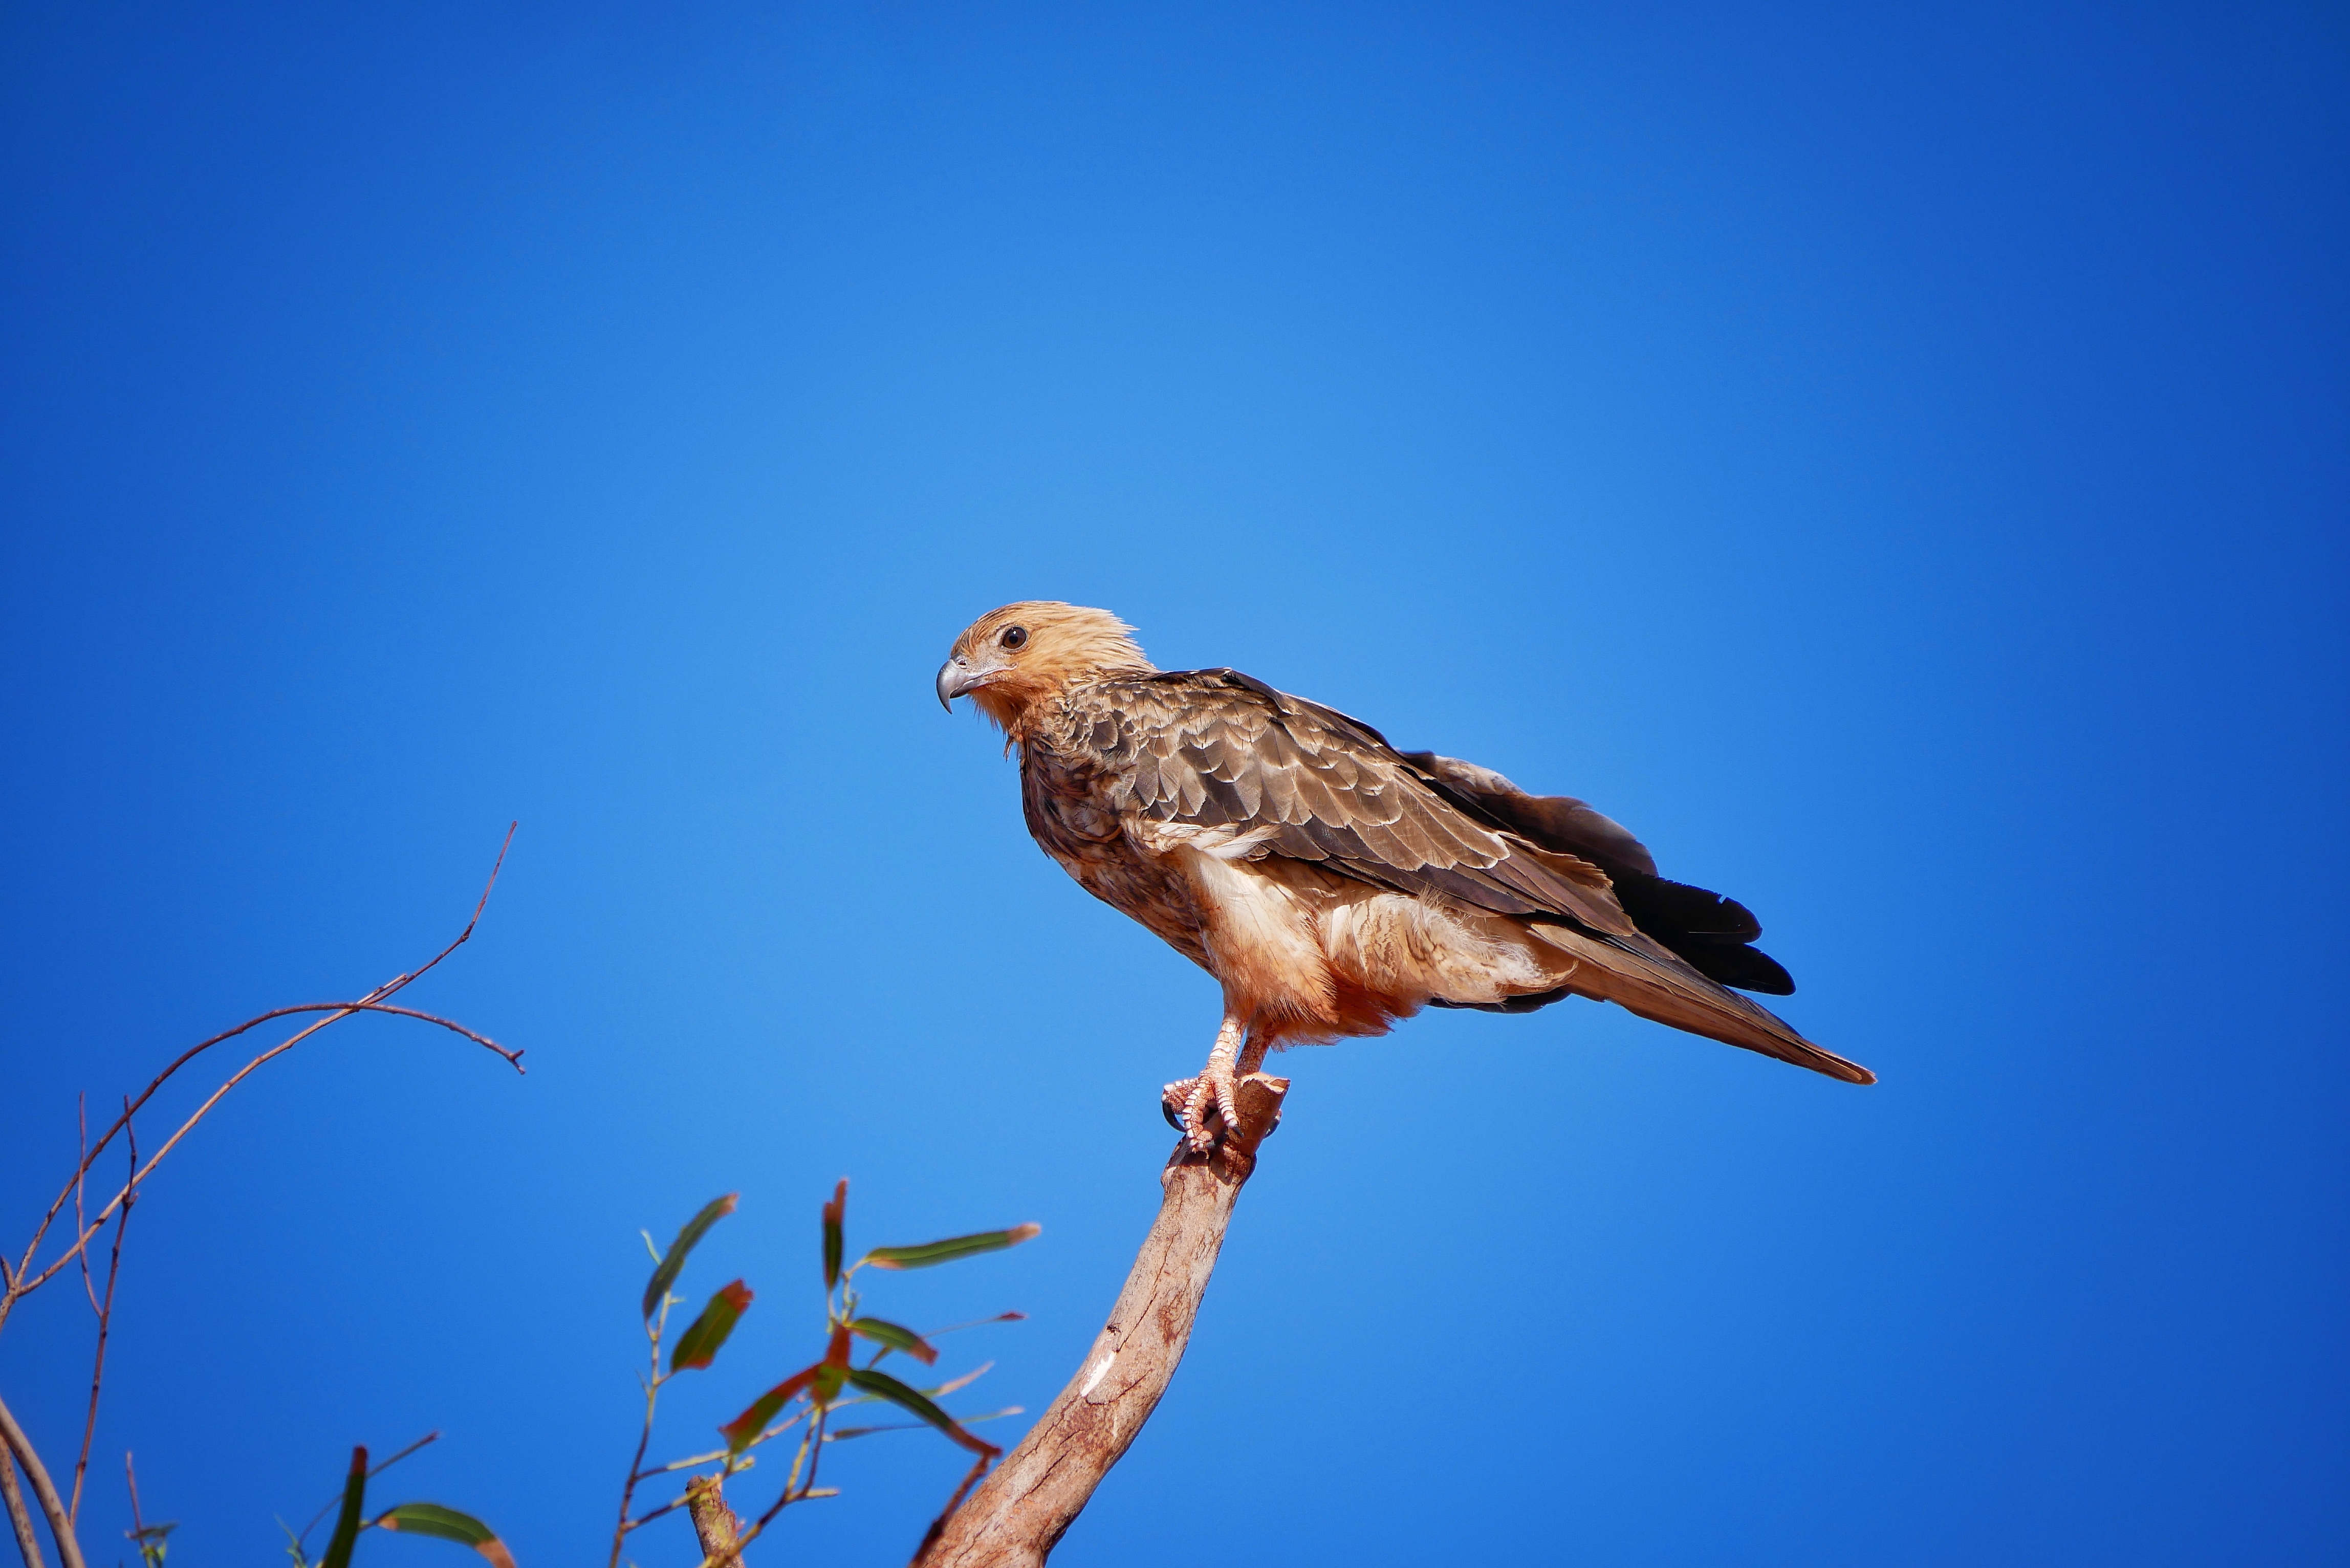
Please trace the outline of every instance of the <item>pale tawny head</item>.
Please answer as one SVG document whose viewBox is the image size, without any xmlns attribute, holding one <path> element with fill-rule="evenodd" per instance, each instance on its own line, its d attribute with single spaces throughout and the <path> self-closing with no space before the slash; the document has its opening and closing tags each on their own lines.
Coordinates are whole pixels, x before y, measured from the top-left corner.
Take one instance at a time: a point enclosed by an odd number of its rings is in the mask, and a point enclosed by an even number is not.
<svg viewBox="0 0 2350 1568">
<path fill-rule="evenodd" d="M 968 694 L 997 726 L 1013 732 L 1034 704 L 1055 694 L 1070 682 L 1112 673 L 1147 672 L 1154 669 L 1131 636 L 1132 628 L 1107 611 L 1054 601 L 1024 601 L 993 610 L 971 625 L 955 640 L 937 677 L 936 690 L 942 705 L 951 708 L 952 698 Z"/>
</svg>

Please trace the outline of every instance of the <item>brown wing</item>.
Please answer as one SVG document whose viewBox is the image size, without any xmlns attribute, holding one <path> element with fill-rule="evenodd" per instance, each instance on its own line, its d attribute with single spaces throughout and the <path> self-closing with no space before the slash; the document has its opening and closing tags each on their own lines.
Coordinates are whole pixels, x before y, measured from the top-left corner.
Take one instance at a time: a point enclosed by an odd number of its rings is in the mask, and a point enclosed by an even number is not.
<svg viewBox="0 0 2350 1568">
<path fill-rule="evenodd" d="M 1269 853 L 1323 864 L 1369 883 L 1409 893 L 1441 893 L 1478 908 L 1556 926 L 1558 941 L 1616 977 L 1601 993 L 1648 1017 L 1858 1083 L 1874 1081 L 1866 1070 L 1819 1048 L 1637 924 L 1601 866 L 1565 846 L 1569 844 L 1616 862 L 1627 888 L 1658 883 L 1728 911 L 1710 918 L 1742 940 L 1758 929 L 1743 908 L 1699 889 L 1661 883 L 1646 851 L 1621 827 L 1575 801 L 1537 802 L 1492 774 L 1501 788 L 1539 809 L 1482 798 L 1468 765 L 1399 753 L 1370 726 L 1227 670 L 1163 672 L 1105 681 L 1069 713 L 1066 743 L 1103 774 L 1110 802 L 1151 822 L 1247 838 Z M 1495 1005 L 1503 1012 L 1533 1009 L 1567 994 L 1564 990 Z"/>
<path fill-rule="evenodd" d="M 1783 966 L 1751 945 L 1762 933 L 1761 924 L 1743 905 L 1722 895 L 1660 877 L 1648 849 L 1624 826 L 1575 797 L 1530 795 L 1499 773 L 1433 753 L 1413 753 L 1404 759 L 1436 779 L 1439 787 L 1535 844 L 1585 857 L 1609 875 L 1617 901 L 1639 929 L 1720 984 L 1775 995 L 1792 994 L 1795 985 Z"/>
<path fill-rule="evenodd" d="M 1322 863 L 1366 881 L 1403 891 L 1441 893 L 1495 913 L 1565 919 L 1594 932 L 1629 937 L 1637 929 L 1613 895 L 1606 873 L 1579 856 L 1532 844 L 1458 804 L 1367 725 L 1228 670 L 1165 672 L 1108 683 L 1082 742 L 1094 762 L 1110 774 L 1112 800 L 1154 822 L 1256 832 L 1267 852 Z"/>
</svg>

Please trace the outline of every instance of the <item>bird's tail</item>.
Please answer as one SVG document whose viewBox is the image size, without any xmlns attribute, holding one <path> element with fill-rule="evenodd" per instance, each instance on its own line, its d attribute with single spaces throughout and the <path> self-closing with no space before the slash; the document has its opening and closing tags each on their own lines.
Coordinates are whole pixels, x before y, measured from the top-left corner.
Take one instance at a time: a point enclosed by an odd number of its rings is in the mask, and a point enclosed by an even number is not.
<svg viewBox="0 0 2350 1568">
<path fill-rule="evenodd" d="M 1744 996 L 1713 982 L 1662 945 L 1637 933 L 1625 937 L 1595 937 L 1558 924 L 1530 924 L 1532 936 L 1579 961 L 1565 987 L 1577 993 L 1616 1002 L 1634 1013 L 1668 1025 L 1753 1051 L 1848 1082 L 1866 1085 L 1877 1082 L 1871 1071 L 1814 1044 L 1773 1013 Z"/>
</svg>

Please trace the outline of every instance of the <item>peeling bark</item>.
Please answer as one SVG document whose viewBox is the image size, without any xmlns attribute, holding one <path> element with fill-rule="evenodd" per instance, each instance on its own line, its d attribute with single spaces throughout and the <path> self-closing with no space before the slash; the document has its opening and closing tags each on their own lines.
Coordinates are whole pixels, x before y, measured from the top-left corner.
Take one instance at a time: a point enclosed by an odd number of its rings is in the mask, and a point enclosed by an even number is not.
<svg viewBox="0 0 2350 1568">
<path fill-rule="evenodd" d="M 1039 1568 L 1151 1415 L 1181 1358 L 1240 1192 L 1254 1168 L 1256 1148 L 1277 1123 L 1289 1081 L 1256 1074 L 1243 1080 L 1237 1094 L 1242 1127 L 1203 1158 L 1180 1142 L 1161 1175 L 1163 1203 L 1107 1323 L 1069 1384 L 918 1560 L 922 1568 Z"/>
</svg>

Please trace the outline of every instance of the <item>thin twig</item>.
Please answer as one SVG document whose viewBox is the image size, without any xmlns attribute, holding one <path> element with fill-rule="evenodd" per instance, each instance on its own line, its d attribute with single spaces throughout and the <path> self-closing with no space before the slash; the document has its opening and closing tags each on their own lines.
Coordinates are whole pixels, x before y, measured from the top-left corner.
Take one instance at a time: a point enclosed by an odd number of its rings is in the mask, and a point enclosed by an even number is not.
<svg viewBox="0 0 2350 1568">
<path fill-rule="evenodd" d="M 516 826 L 511 824 L 475 910 L 457 937 L 417 970 L 399 975 L 352 1002 L 308 1004 L 272 1010 L 189 1048 L 156 1076 L 99 1138 L 85 1151 L 74 1175 L 43 1217 L 20 1260 L 12 1270 L 0 1259 L 0 1324 L 4 1324 L 16 1301 L 48 1281 L 66 1263 L 79 1256 L 95 1232 L 179 1142 L 231 1089 L 264 1064 L 325 1028 L 359 1012 L 386 1012 L 414 1017 L 451 1029 L 496 1053 L 521 1072 L 520 1051 L 504 1047 L 448 1019 L 384 1004 L 387 999 L 427 973 L 471 938 L 491 895 Z M 96 1158 L 153 1095 L 183 1066 L 208 1049 L 272 1019 L 306 1012 L 326 1012 L 328 1015 L 255 1058 L 213 1093 L 97 1216 L 81 1229 L 71 1250 L 36 1276 L 31 1273 L 34 1260 L 47 1231 Z"/>
<path fill-rule="evenodd" d="M 441 1434 L 437 1429 L 428 1433 L 374 1466 L 367 1473 L 369 1480 L 431 1443 L 437 1440 Z"/>
<path fill-rule="evenodd" d="M 646 1397 L 645 1413 L 639 1441 L 621 1494 L 608 1568 L 619 1568 L 626 1534 L 646 1521 L 630 1521 L 629 1513 L 639 1481 L 660 1471 L 646 1472 L 642 1467 L 655 1420 L 659 1391 L 664 1381 L 660 1370 L 660 1349 L 671 1297 L 665 1293 L 653 1320 L 646 1327 L 649 1343 L 649 1371 L 643 1381 Z M 657 1517 L 666 1508 L 646 1517 Z"/>
<path fill-rule="evenodd" d="M 633 1531 L 685 1505 L 687 1501 L 685 1495 L 681 1495 L 667 1503 L 658 1506 L 629 1522 L 629 1529 Z"/>
<path fill-rule="evenodd" d="M 726 1459 L 732 1449 L 722 1449 L 672 1461 L 640 1473 L 644 1479 Z M 810 1413 L 804 1408 L 797 1413 L 768 1428 L 743 1448 L 744 1453 L 779 1436 L 806 1417 Z M 731 1473 L 748 1469 L 754 1461 L 746 1457 L 733 1466 Z"/>
<path fill-rule="evenodd" d="M 136 1196 L 125 1201 L 117 1215 L 108 1269 L 108 1278 L 103 1304 L 96 1303 L 98 1324 L 90 1394 L 80 1448 L 76 1464 L 68 1519 L 78 1526 L 78 1510 L 98 1414 L 110 1328 L 110 1315 L 118 1280 L 124 1231 Z M 134 1127 L 125 1123 L 130 1168 L 138 1168 Z M 88 1284 L 87 1251 L 85 1248 L 83 1272 Z"/>
<path fill-rule="evenodd" d="M 41 1237 L 47 1237 L 58 1214 L 73 1194 L 73 1184 L 80 1181 L 91 1164 L 130 1121 L 130 1116 L 136 1114 L 177 1072 L 213 1046 L 275 1018 L 285 1018 L 286 1013 L 308 1013 L 312 1011 L 329 1011 L 329 1015 L 270 1051 L 265 1051 L 214 1093 L 162 1147 L 146 1167 L 146 1170 L 139 1170 L 131 1187 L 147 1176 L 179 1140 L 221 1100 L 221 1096 L 244 1080 L 244 1076 L 274 1055 L 280 1055 L 321 1030 L 363 1011 L 379 1011 L 382 1013 L 409 1013 L 409 1009 L 393 1009 L 383 1005 L 383 1000 L 419 981 L 473 936 L 474 927 L 482 925 L 482 910 L 489 907 L 489 896 L 498 885 L 498 872 L 505 862 L 505 853 L 515 841 L 515 823 L 507 823 L 504 838 L 498 846 L 498 860 L 489 867 L 489 879 L 482 889 L 482 897 L 473 907 L 473 917 L 452 940 L 417 969 L 387 981 L 355 1002 L 332 1002 L 328 1003 L 308 1003 L 296 1009 L 277 1009 L 248 1018 L 238 1025 L 181 1051 L 178 1058 L 161 1072 L 122 1110 L 122 1114 L 85 1153 L 63 1192 L 58 1193 L 33 1233 L 33 1240 L 24 1250 L 24 1256 L 13 1270 L 5 1266 L 5 1260 L 0 1260 L 0 1274 L 5 1274 L 5 1288 L 0 1288 L 0 1324 L 7 1324 L 7 1315 L 18 1298 L 43 1286 L 86 1246 L 89 1246 L 89 1239 L 99 1225 L 103 1226 L 130 1189 L 118 1193 L 75 1241 L 71 1251 L 32 1279 L 26 1279 L 33 1269 L 33 1256 L 40 1250 Z M 428 1013 L 411 1013 L 454 1031 L 503 1056 L 518 1072 L 522 1072 L 522 1054 L 506 1048 L 463 1026 Z"/>
<path fill-rule="evenodd" d="M 812 1435 L 812 1445 L 807 1477 L 799 1492 L 800 1499 L 805 1500 L 814 1489 L 825 1440 L 831 1407 L 829 1403 L 817 1413 Z"/>
<path fill-rule="evenodd" d="M 87 1169 L 88 1136 L 87 1131 L 86 1094 L 77 1094 L 78 1147 L 78 1157 L 74 1198 L 75 1221 L 77 1232 L 84 1228 L 82 1171 Z M 85 1291 L 94 1314 L 99 1309 L 86 1251 L 81 1254 L 80 1273 L 85 1284 Z"/>
<path fill-rule="evenodd" d="M 441 1434 L 436 1428 L 370 1468 L 366 1473 L 367 1480 L 370 1480 L 438 1438 Z M 338 1507 L 342 1500 L 342 1494 L 338 1493 L 318 1510 L 295 1540 L 296 1546 L 305 1545 L 308 1535 L 329 1512 Z"/>
<path fill-rule="evenodd" d="M 934 1339 L 944 1334 L 976 1327 L 1008 1322 L 1024 1321 L 1027 1314 L 1013 1310 L 984 1318 L 966 1321 L 938 1329 L 927 1331 L 922 1334 L 925 1339 Z"/>
<path fill-rule="evenodd" d="M 40 1287 L 84 1251 L 88 1241 L 182 1138 L 211 1112 L 226 1095 L 263 1065 L 329 1026 L 361 1012 L 380 1012 L 414 1017 L 439 1024 L 483 1044 L 522 1072 L 519 1050 L 504 1047 L 452 1021 L 402 1008 L 384 1006 L 374 1000 L 370 997 L 340 1003 L 303 1004 L 271 1011 L 217 1038 L 224 1039 L 269 1019 L 299 1012 L 326 1012 L 329 1014 L 252 1059 L 212 1093 L 82 1231 L 70 1250 L 34 1277 L 24 1278 L 39 1241 L 38 1233 L 17 1271 L 17 1280 L 0 1299 L 0 1323 L 15 1300 Z M 143 1093 L 132 1110 L 148 1096 Z"/>
<path fill-rule="evenodd" d="M 918 1568 L 943 1534 L 948 1524 L 972 1488 L 983 1476 L 991 1463 L 1001 1455 L 983 1452 L 977 1459 L 944 1507 L 926 1532 L 910 1562 Z"/>
</svg>

